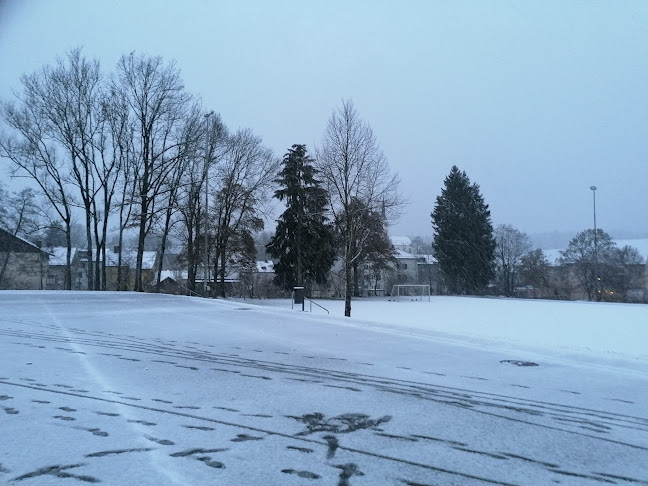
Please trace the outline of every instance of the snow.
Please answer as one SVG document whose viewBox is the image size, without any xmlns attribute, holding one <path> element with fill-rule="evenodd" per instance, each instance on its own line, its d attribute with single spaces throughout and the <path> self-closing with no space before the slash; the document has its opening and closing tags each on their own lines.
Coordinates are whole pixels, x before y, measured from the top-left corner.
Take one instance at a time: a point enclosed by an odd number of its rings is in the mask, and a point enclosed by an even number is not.
<svg viewBox="0 0 648 486">
<path fill-rule="evenodd" d="M 49 253 L 49 266 L 63 266 L 67 264 L 67 247 L 51 247 L 45 250 Z M 73 258 L 76 248 L 72 248 L 71 258 Z"/>
<path fill-rule="evenodd" d="M 3 292 L 0 300 L 0 484 L 53 485 L 98 482 L 108 485 L 259 485 L 345 484 L 349 485 L 648 484 L 648 305 L 436 297 L 429 301 L 354 300 L 351 319 L 341 317 L 342 301 L 317 301 L 331 311 L 302 312 L 285 300 L 249 301 L 213 300 L 156 294 L 72 292 Z M 531 361 L 539 366 L 516 366 Z"/>
<path fill-rule="evenodd" d="M 393 235 L 395 236 L 390 236 L 390 240 L 393 246 L 399 248 L 403 249 L 408 248 L 411 246 L 411 241 L 409 237 L 405 236 Z"/>
<path fill-rule="evenodd" d="M 157 252 L 147 250 L 143 252 L 142 269 L 150 270 L 150 269 L 154 268 L 157 256 Z M 122 253 L 122 265 L 128 265 L 134 269 L 137 257 L 137 250 L 124 250 Z M 119 261 L 119 253 L 112 250 L 107 250 L 106 255 L 107 261 L 109 266 L 117 266 Z"/>
<path fill-rule="evenodd" d="M 400 259 L 414 259 L 418 258 L 417 256 L 405 251 L 401 250 L 395 250 L 394 254 L 395 258 Z"/>
<path fill-rule="evenodd" d="M 67 247 L 52 247 L 46 250 L 50 254 L 49 261 L 49 265 L 57 265 L 61 266 L 66 265 L 67 251 Z M 154 268 L 157 255 L 157 251 L 144 251 L 142 268 L 147 270 Z M 137 254 L 136 250 L 124 250 L 122 253 L 122 265 L 129 265 L 134 268 L 136 260 Z M 119 261 L 119 253 L 114 251 L 114 249 L 107 249 L 106 254 L 108 266 L 117 266 Z M 72 258 L 74 258 L 78 248 L 72 248 Z M 94 249 L 93 260 L 96 258 L 96 249 Z M 87 251 L 83 249 L 79 251 Z M 83 261 L 87 261 L 86 257 Z"/>
<path fill-rule="evenodd" d="M 274 262 L 270 260 L 264 260 L 262 261 L 256 261 L 256 264 L 257 272 L 262 273 L 273 273 L 274 271 Z"/>
</svg>

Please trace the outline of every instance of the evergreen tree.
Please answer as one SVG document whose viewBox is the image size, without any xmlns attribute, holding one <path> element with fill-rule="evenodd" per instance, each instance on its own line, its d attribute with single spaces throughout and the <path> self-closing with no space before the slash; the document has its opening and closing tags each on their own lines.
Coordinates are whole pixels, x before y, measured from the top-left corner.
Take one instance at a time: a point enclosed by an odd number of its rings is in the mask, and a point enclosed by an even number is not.
<svg viewBox="0 0 648 486">
<path fill-rule="evenodd" d="M 482 292 L 494 276 L 494 253 L 496 244 L 493 235 L 493 230 L 489 209 L 480 193 L 478 184 L 471 184 L 466 173 L 453 166 L 444 182 L 445 186 L 436 200 L 435 208 L 431 214 L 433 227 L 435 231 L 433 246 L 440 269 L 445 278 L 448 291 L 452 294 L 474 294 Z"/>
<path fill-rule="evenodd" d="M 293 145 L 284 156 L 283 167 L 276 182 L 281 186 L 275 193 L 275 197 L 286 204 L 286 209 L 278 220 L 275 234 L 266 247 L 272 257 L 279 260 L 275 263 L 275 283 L 287 289 L 297 286 L 305 286 L 308 290 L 313 283 L 324 284 L 335 259 L 333 230 L 325 215 L 328 195 L 316 178 L 317 172 L 313 165 L 313 159 L 309 157 L 305 145 Z"/>
</svg>

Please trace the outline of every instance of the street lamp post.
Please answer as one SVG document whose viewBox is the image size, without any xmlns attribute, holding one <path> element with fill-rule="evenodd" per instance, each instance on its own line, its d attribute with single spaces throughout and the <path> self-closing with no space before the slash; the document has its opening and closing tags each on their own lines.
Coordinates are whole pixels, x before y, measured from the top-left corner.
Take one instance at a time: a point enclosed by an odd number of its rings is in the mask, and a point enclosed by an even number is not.
<svg viewBox="0 0 648 486">
<path fill-rule="evenodd" d="M 594 232 L 594 281 L 595 285 L 594 287 L 596 300 L 600 301 L 601 297 L 599 288 L 598 267 L 597 235 L 596 216 L 596 193 L 597 187 L 593 185 L 589 187 L 591 188 L 593 195 L 593 210 Z"/>
</svg>

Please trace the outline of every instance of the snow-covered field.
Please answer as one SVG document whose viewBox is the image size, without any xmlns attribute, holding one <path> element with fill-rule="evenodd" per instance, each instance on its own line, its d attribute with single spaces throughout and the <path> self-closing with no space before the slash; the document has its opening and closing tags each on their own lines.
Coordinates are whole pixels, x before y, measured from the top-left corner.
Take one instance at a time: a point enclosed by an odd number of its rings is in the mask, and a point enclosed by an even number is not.
<svg viewBox="0 0 648 486">
<path fill-rule="evenodd" d="M 636 305 L 433 297 L 430 302 L 369 300 L 353 301 L 353 319 L 341 318 L 343 302 L 319 302 L 331 311 L 330 317 L 320 308 L 304 314 L 285 301 L 210 301 L 194 298 L 126 293 L 0 292 L 0 484 L 48 485 L 94 483 L 113 485 L 449 485 L 648 484 L 648 306 Z"/>
</svg>

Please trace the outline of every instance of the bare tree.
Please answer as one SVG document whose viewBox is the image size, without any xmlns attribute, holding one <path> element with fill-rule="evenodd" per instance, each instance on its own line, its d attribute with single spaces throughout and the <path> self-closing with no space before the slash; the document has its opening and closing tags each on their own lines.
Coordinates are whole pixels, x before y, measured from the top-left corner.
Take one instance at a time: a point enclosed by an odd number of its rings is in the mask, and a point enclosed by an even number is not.
<svg viewBox="0 0 648 486">
<path fill-rule="evenodd" d="M 100 141 L 99 150 L 101 157 L 101 163 L 95 166 L 103 197 L 103 207 L 104 213 L 102 233 L 103 237 L 101 246 L 102 256 L 102 289 L 106 287 L 106 238 L 110 211 L 117 211 L 119 220 L 118 226 L 117 277 L 116 288 L 121 291 L 124 287 L 123 264 L 123 235 L 129 221 L 133 205 L 134 181 L 136 180 L 134 172 L 136 153 L 134 146 L 135 130 L 134 122 L 125 96 L 112 85 L 105 88 L 101 102 L 102 120 L 105 125 Z M 95 222 L 101 219 L 99 211 L 95 210 Z M 114 201 L 115 195 L 118 199 Z"/>
<path fill-rule="evenodd" d="M 180 192 L 184 174 L 191 166 L 191 162 L 196 158 L 205 134 L 205 121 L 209 127 L 210 121 L 203 118 L 203 113 L 198 103 L 195 103 L 182 122 L 180 142 L 176 150 L 177 162 L 167 178 L 162 191 L 164 212 L 161 223 L 161 235 L 159 254 L 159 261 L 163 261 L 170 231 L 173 225 L 178 221 L 176 217 L 178 213 Z M 157 284 L 159 285 L 161 277 L 162 265 L 160 264 L 157 271 Z"/>
<path fill-rule="evenodd" d="M 227 149 L 221 161 L 215 168 L 217 185 L 214 191 L 213 218 L 215 229 L 215 239 L 214 248 L 216 257 L 214 267 L 220 283 L 219 294 L 225 297 L 225 282 L 228 251 L 231 251 L 230 242 L 237 241 L 234 237 L 241 236 L 244 231 L 253 232 L 263 230 L 263 203 L 266 202 L 280 163 L 273 155 L 271 151 L 262 145 L 262 141 L 248 129 L 242 129 L 229 137 Z"/>
<path fill-rule="evenodd" d="M 204 237 L 206 231 L 204 199 L 207 179 L 210 173 L 210 169 L 218 165 L 228 148 L 227 141 L 228 137 L 226 128 L 218 114 L 208 113 L 204 115 L 204 125 L 202 125 L 202 137 L 195 146 L 193 151 L 188 154 L 187 161 L 183 171 L 179 186 L 178 203 L 179 217 L 181 223 L 179 233 L 185 247 L 188 270 L 188 289 L 195 292 L 197 268 L 201 258 L 201 250 L 205 252 L 204 243 Z"/>
<path fill-rule="evenodd" d="M 46 199 L 64 224 L 67 247 L 64 289 L 70 290 L 72 282 L 71 272 L 72 230 L 72 217 L 73 199 L 67 186 L 68 168 L 59 155 L 60 149 L 53 140 L 46 122 L 41 114 L 41 108 L 37 100 L 30 93 L 26 85 L 27 79 L 23 77 L 24 94 L 16 95 L 17 103 L 4 102 L 1 106 L 1 117 L 12 131 L 14 136 L 7 134 L 0 135 L 0 155 L 11 162 L 14 175 L 31 178 L 37 185 Z"/>
<path fill-rule="evenodd" d="M 360 118 L 352 102 L 345 99 L 339 108 L 334 111 L 329 121 L 320 146 L 316 152 L 316 166 L 331 198 L 331 207 L 336 221 L 344 221 L 341 231 L 342 237 L 342 253 L 346 283 L 345 294 L 345 316 L 350 317 L 353 291 L 353 268 L 356 261 L 361 258 L 365 250 L 365 245 L 371 234 L 362 231 L 361 227 L 367 212 L 385 212 L 386 216 L 395 216 L 403 201 L 398 192 L 398 177 L 390 172 L 388 164 L 369 125 Z M 354 204 L 358 200 L 363 204 Z"/>
<path fill-rule="evenodd" d="M 132 54 L 121 57 L 118 63 L 115 79 L 115 89 L 124 91 L 137 127 L 138 140 L 136 144 L 138 155 L 135 172 L 138 202 L 138 211 L 137 215 L 139 228 L 135 274 L 135 290 L 142 291 L 142 268 L 145 239 L 152 227 L 160 194 L 166 190 L 165 184 L 179 162 L 179 147 L 182 143 L 182 135 L 179 125 L 186 113 L 190 99 L 184 88 L 180 78 L 180 74 L 174 63 L 165 63 L 161 57 L 150 57 Z"/>
<path fill-rule="evenodd" d="M 98 190 L 94 169 L 97 156 L 95 138 L 101 135 L 98 106 L 101 86 L 101 75 L 98 61 L 85 59 L 79 47 L 68 52 L 65 59 L 58 58 L 54 66 L 47 65 L 35 73 L 23 76 L 21 80 L 25 91 L 26 100 L 38 109 L 38 115 L 45 125 L 48 137 L 55 141 L 67 155 L 70 170 L 67 182 L 77 187 L 85 214 L 86 234 L 88 258 L 88 289 L 96 289 L 92 262 L 93 254 L 93 213 L 94 199 Z"/>
<path fill-rule="evenodd" d="M 535 295 L 535 288 L 539 290 L 541 296 L 544 296 L 550 284 L 550 265 L 544 253 L 541 249 L 536 249 L 528 252 L 520 258 L 519 273 L 522 283 L 526 285 L 530 285 L 534 287 L 534 297 Z"/>
<path fill-rule="evenodd" d="M 35 193 L 33 189 L 27 188 L 20 191 L 9 194 L 0 185 L 0 227 L 12 235 L 24 238 L 32 236 L 40 229 L 39 222 L 39 211 Z M 12 255 L 10 248 L 2 253 L 3 258 L 0 262 L 0 288 L 7 288 L 6 281 L 8 265 Z"/>
<path fill-rule="evenodd" d="M 506 296 L 513 296 L 515 287 L 518 270 L 522 258 L 531 248 L 528 236 L 512 226 L 507 224 L 501 224 L 496 227 L 494 231 L 494 235 L 496 243 L 495 255 L 498 267 L 496 271 L 497 272 L 502 290 Z"/>
<path fill-rule="evenodd" d="M 561 251 L 560 264 L 568 268 L 574 276 L 589 300 L 601 301 L 602 297 L 602 288 L 605 289 L 613 278 L 617 248 L 615 243 L 607 232 L 599 228 L 595 231 L 591 229 L 582 231 L 571 239 L 566 250 Z"/>
</svg>

